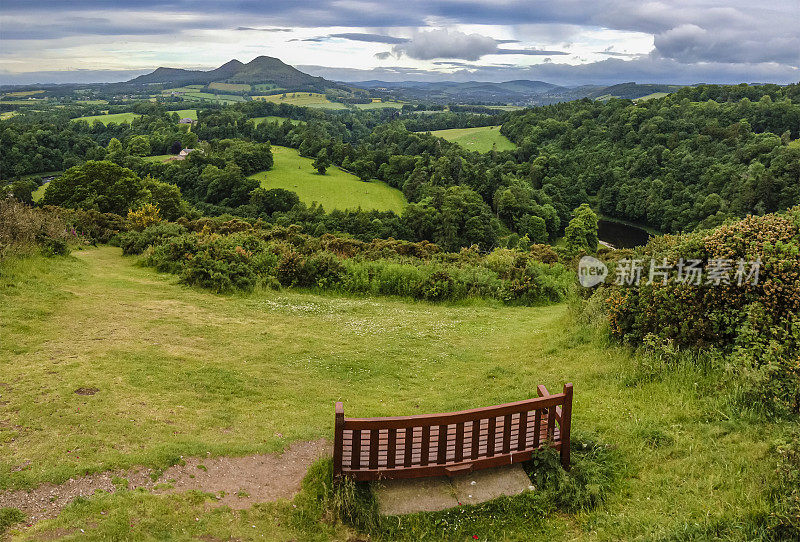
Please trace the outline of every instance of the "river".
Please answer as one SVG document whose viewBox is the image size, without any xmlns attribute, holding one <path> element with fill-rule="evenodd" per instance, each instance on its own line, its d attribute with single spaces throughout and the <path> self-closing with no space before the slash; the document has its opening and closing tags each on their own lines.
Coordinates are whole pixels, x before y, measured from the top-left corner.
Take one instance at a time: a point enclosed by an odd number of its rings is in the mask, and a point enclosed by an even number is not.
<svg viewBox="0 0 800 542">
<path fill-rule="evenodd" d="M 598 220 L 598 236 L 599 240 L 609 244 L 616 248 L 632 248 L 646 244 L 650 236 L 648 232 L 640 228 L 630 225 L 603 219 Z"/>
</svg>

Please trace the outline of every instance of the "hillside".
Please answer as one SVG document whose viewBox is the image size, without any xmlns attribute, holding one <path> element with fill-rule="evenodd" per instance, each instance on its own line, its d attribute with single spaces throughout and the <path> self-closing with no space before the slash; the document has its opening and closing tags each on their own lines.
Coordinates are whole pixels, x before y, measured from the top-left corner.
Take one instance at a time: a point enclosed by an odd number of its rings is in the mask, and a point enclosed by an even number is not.
<svg viewBox="0 0 800 542">
<path fill-rule="evenodd" d="M 614 97 L 629 99 L 636 99 L 657 93 L 669 93 L 680 89 L 679 85 L 623 83 L 609 86 L 585 85 L 574 87 L 561 86 L 541 81 L 519 80 L 500 82 L 421 82 L 417 81 L 389 82 L 372 80 L 352 83 L 354 86 L 382 91 L 397 99 L 427 101 L 438 103 L 469 103 L 510 104 L 530 106 L 546 105 L 588 97 L 594 99 L 607 99 Z"/>
<path fill-rule="evenodd" d="M 302 72 L 274 57 L 260 56 L 246 64 L 234 59 L 213 70 L 208 71 L 188 70 L 178 68 L 160 67 L 151 73 L 137 77 L 129 81 L 130 84 L 173 84 L 177 85 L 200 84 L 208 84 L 214 82 L 244 83 L 248 84 L 265 83 L 271 83 L 285 89 L 321 89 L 339 86 L 320 77 L 314 77 Z"/>
<path fill-rule="evenodd" d="M 406 202 L 401 192 L 379 181 L 364 182 L 354 175 L 336 167 L 329 168 L 326 175 L 320 175 L 313 169 L 311 159 L 300 156 L 295 149 L 273 145 L 274 166 L 271 170 L 254 174 L 250 177 L 260 181 L 263 187 L 268 189 L 281 188 L 295 192 L 303 202 L 310 205 L 314 202 L 320 203 L 326 210 L 341 209 L 357 209 L 401 212 Z"/>
</svg>

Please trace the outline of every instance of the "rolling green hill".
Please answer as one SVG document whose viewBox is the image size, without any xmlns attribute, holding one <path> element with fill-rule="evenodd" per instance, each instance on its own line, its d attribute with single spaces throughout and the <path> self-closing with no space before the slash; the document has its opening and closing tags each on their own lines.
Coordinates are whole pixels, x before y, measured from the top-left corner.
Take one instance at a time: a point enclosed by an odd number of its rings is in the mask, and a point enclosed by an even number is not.
<svg viewBox="0 0 800 542">
<path fill-rule="evenodd" d="M 329 168 L 326 175 L 319 175 L 312 167 L 312 160 L 301 156 L 295 149 L 277 146 L 272 146 L 274 165 L 271 170 L 254 174 L 250 177 L 259 180 L 264 188 L 280 188 L 296 192 L 301 200 L 307 204 L 317 201 L 327 210 L 338 209 L 352 209 L 361 208 L 367 210 L 373 209 L 383 211 L 391 210 L 400 213 L 406 202 L 401 192 L 379 181 L 363 182 L 357 177 L 334 166 Z"/>
</svg>

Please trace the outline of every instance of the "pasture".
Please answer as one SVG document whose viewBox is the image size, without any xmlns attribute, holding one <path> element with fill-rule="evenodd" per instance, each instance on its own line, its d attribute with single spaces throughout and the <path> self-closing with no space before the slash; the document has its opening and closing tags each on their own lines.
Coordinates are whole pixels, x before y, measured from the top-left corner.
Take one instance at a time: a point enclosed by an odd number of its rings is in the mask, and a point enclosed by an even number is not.
<svg viewBox="0 0 800 542">
<path fill-rule="evenodd" d="M 31 90 L 29 91 L 20 91 L 6 92 L 2 94 L 2 97 L 23 98 L 31 96 L 39 95 L 40 94 L 44 94 L 45 90 Z"/>
<path fill-rule="evenodd" d="M 504 136 L 500 132 L 499 126 L 488 126 L 486 127 L 439 130 L 431 132 L 434 136 L 441 137 L 452 142 L 457 143 L 466 149 L 471 151 L 486 152 L 493 150 L 500 151 L 516 149 L 516 146 Z"/>
<path fill-rule="evenodd" d="M 170 113 L 174 112 L 178 114 L 180 118 L 189 118 L 193 120 L 197 120 L 197 109 L 182 109 L 180 110 L 170 111 Z"/>
<path fill-rule="evenodd" d="M 346 412 L 361 416 L 398 415 L 448 411 L 530 398 L 539 383 L 558 390 L 567 379 L 575 384 L 573 431 L 611 445 L 624 459 L 621 477 L 607 503 L 592 511 L 516 519 L 527 531 L 492 531 L 493 519 L 487 516 L 481 539 L 530 540 L 530 530 L 543 537 L 588 541 L 645 539 L 702 539 L 719 524 L 735 526 L 749 515 L 766 512 L 764 489 L 773 476 L 767 456 L 771 441 L 783 428 L 773 423 L 748 423 L 732 414 L 718 375 L 690 367 L 633 382 L 640 361 L 621 348 L 609 347 L 587 327 L 576 325 L 566 304 L 543 307 L 504 307 L 490 302 L 453 305 L 265 290 L 248 295 L 222 296 L 176 284 L 176 277 L 141 267 L 112 247 L 100 247 L 49 260 L 41 257 L 0 262 L 0 395 L 0 488 L 23 488 L 106 470 L 141 465 L 160 469 L 190 456 L 240 455 L 279 450 L 291 442 L 332 436 L 334 400 L 344 401 Z M 351 536 L 326 522 L 310 524 L 303 511 L 309 502 L 264 504 L 243 512 L 214 506 L 214 498 L 198 494 L 157 496 L 136 490 L 79 499 L 58 518 L 15 533 L 22 539 L 52 539 L 55 535 L 97 540 L 171 538 L 266 540 L 353 540 Z"/>
<path fill-rule="evenodd" d="M 79 117 L 71 120 L 78 121 L 85 121 L 91 124 L 96 122 L 100 122 L 106 125 L 113 122 L 117 124 L 126 123 L 130 123 L 135 118 L 140 116 L 132 112 L 125 112 L 123 113 L 108 114 Z"/>
<path fill-rule="evenodd" d="M 230 92 L 249 92 L 251 89 L 251 85 L 247 84 L 241 84 L 218 82 L 209 83 L 208 88 L 216 90 L 220 90 Z"/>
<path fill-rule="evenodd" d="M 91 124 L 95 122 L 101 122 L 106 125 L 112 122 L 119 124 L 124 123 L 129 123 L 138 116 L 136 113 L 130 112 L 123 113 L 109 114 L 87 116 L 79 117 L 71 120 L 80 121 L 85 121 Z M 169 114 L 176 112 L 182 118 L 188 117 L 197 120 L 197 111 L 194 109 L 182 109 L 184 110 L 168 111 Z"/>
<path fill-rule="evenodd" d="M 290 92 L 288 93 L 274 94 L 259 96 L 252 96 L 253 100 L 261 100 L 279 104 L 284 103 L 295 106 L 310 107 L 329 109 L 345 109 L 348 107 L 343 104 L 329 101 L 325 95 L 320 93 L 306 92 Z"/>
<path fill-rule="evenodd" d="M 198 91 L 190 91 L 183 94 L 185 98 L 190 98 L 199 100 L 215 102 L 223 104 L 228 104 L 245 101 L 244 97 L 238 95 L 220 94 L 216 94 Z"/>
<path fill-rule="evenodd" d="M 401 212 L 406 202 L 401 192 L 379 181 L 364 182 L 357 177 L 334 166 L 330 167 L 325 175 L 319 175 L 312 166 L 313 160 L 300 156 L 297 150 L 288 147 L 272 146 L 274 165 L 271 170 L 254 174 L 250 177 L 259 180 L 264 188 L 281 188 L 295 192 L 304 203 L 309 204 L 316 201 L 328 211 L 335 209 L 353 209 L 357 208 Z"/>
<path fill-rule="evenodd" d="M 401 109 L 404 103 L 400 102 L 393 102 L 388 101 L 384 102 L 374 102 L 363 104 L 354 104 L 356 108 L 363 110 L 383 109 L 386 108 Z"/>
</svg>

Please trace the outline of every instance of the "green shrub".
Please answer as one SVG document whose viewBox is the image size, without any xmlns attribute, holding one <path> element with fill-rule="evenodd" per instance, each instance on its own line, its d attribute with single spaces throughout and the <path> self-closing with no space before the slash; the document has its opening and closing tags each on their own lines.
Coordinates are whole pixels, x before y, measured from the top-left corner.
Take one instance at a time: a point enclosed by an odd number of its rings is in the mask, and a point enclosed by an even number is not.
<svg viewBox="0 0 800 542">
<path fill-rule="evenodd" d="M 749 262 L 760 260 L 760 275 L 756 284 L 745 281 L 740 286 L 735 279 L 729 284 L 695 284 L 670 280 L 665 285 L 658 281 L 633 287 L 612 285 L 594 294 L 604 296 L 612 336 L 631 345 L 665 345 L 674 350 L 717 351 L 746 385 L 745 399 L 774 414 L 795 414 L 800 412 L 800 206 L 783 213 L 751 217 L 707 231 L 677 236 L 655 237 L 631 256 L 645 261 L 666 259 L 670 263 L 692 258 L 707 262 L 720 259 Z"/>
<path fill-rule="evenodd" d="M 121 234 L 119 238 L 119 244 L 125 255 L 141 254 L 144 250 L 150 246 L 157 246 L 170 239 L 186 233 L 187 229 L 177 223 L 160 223 L 148 227 L 140 231 L 132 230 Z"/>
<path fill-rule="evenodd" d="M 64 255 L 69 253 L 68 242 L 77 241 L 77 235 L 72 229 L 68 231 L 66 222 L 57 215 L 47 211 L 31 207 L 10 198 L 0 199 L 0 259 L 14 255 L 29 255 L 38 251 L 47 256 Z"/>
</svg>

